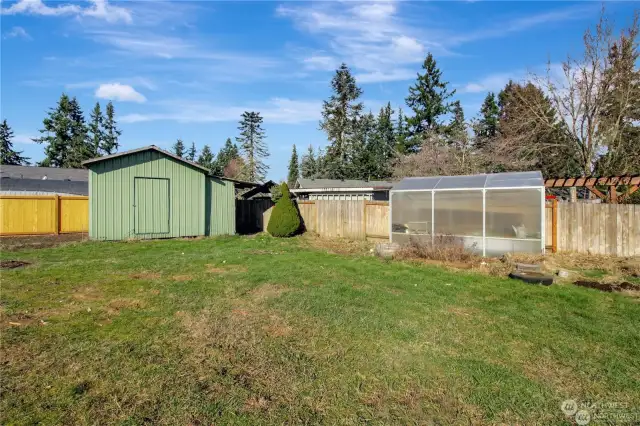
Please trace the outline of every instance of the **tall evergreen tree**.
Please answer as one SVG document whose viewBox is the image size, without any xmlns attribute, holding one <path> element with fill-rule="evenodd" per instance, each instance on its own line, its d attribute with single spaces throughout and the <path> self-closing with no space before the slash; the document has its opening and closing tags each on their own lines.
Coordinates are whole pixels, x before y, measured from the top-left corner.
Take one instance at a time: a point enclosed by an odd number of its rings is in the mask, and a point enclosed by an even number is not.
<svg viewBox="0 0 640 426">
<path fill-rule="evenodd" d="M 46 144 L 45 149 L 45 158 L 39 165 L 51 167 L 68 167 L 70 154 L 72 147 L 72 127 L 70 119 L 71 107 L 69 97 L 63 93 L 60 98 L 55 108 L 50 109 L 43 121 L 43 129 L 40 130 L 41 137 L 33 139 L 36 143 Z"/>
<path fill-rule="evenodd" d="M 196 149 L 195 144 L 193 141 L 192 144 L 188 151 L 187 151 L 185 159 L 189 161 L 194 162 L 196 159 L 197 150 Z"/>
<path fill-rule="evenodd" d="M 317 170 L 316 159 L 314 153 L 313 146 L 309 145 L 307 153 L 302 156 L 300 168 L 302 178 L 306 178 L 315 179 L 317 176 Z"/>
<path fill-rule="evenodd" d="M 377 157 L 376 140 L 376 121 L 373 114 L 370 112 L 361 117 L 357 122 L 356 130 L 351 141 L 351 147 L 350 162 L 346 170 L 346 174 L 345 178 L 367 180 L 375 178 L 377 166 Z"/>
<path fill-rule="evenodd" d="M 266 145 L 264 141 L 265 135 L 262 126 L 262 118 L 259 112 L 251 112 L 245 111 L 239 124 L 240 136 L 236 138 L 244 157 L 247 169 L 247 178 L 254 182 L 263 181 L 268 170 L 268 166 L 264 163 L 264 159 L 268 157 L 269 153 Z"/>
<path fill-rule="evenodd" d="M 382 180 L 389 178 L 392 173 L 392 162 L 395 155 L 396 136 L 392 117 L 394 113 L 389 102 L 385 107 L 381 108 L 375 124 L 375 133 L 371 139 L 367 149 L 371 158 L 370 167 L 368 171 L 368 179 Z"/>
<path fill-rule="evenodd" d="M 219 176 L 223 173 L 214 170 L 214 157 L 212 151 L 208 145 L 204 145 L 204 146 L 199 156 L 198 155 L 197 163 L 206 168 L 210 170 L 213 175 Z"/>
<path fill-rule="evenodd" d="M 111 101 L 107 103 L 106 110 L 106 116 L 104 120 L 103 135 L 104 140 L 101 147 L 102 151 L 106 156 L 117 152 L 119 145 L 119 138 L 122 132 L 118 129 L 116 120 L 115 119 L 115 110 L 112 102 Z"/>
<path fill-rule="evenodd" d="M 452 120 L 447 128 L 447 134 L 458 134 L 466 130 L 466 123 L 463 109 L 460 101 L 456 101 L 452 103 Z"/>
<path fill-rule="evenodd" d="M 437 66 L 436 62 L 431 53 L 429 53 L 426 58 L 422 66 L 425 74 L 418 74 L 416 84 L 409 88 L 409 95 L 406 99 L 407 105 L 413 110 L 414 116 L 408 118 L 409 136 L 413 139 L 407 150 L 413 152 L 419 149 L 420 143 L 420 137 L 426 131 L 439 133 L 444 129 L 440 118 L 450 112 L 451 108 L 451 104 L 447 101 L 456 91 L 449 91 L 447 87 L 449 83 L 442 80 L 442 73 Z"/>
<path fill-rule="evenodd" d="M 343 62 L 332 79 L 331 84 L 333 93 L 328 101 L 323 101 L 322 119 L 320 123 L 320 129 L 325 131 L 330 142 L 326 158 L 327 172 L 330 178 L 342 179 L 346 177 L 348 168 L 351 146 L 351 141 L 356 131 L 357 122 L 363 107 L 362 102 L 356 102 L 362 94 L 362 90 L 357 86 L 356 81 L 348 67 Z"/>
<path fill-rule="evenodd" d="M 75 97 L 73 97 L 70 102 L 71 136 L 72 134 L 71 146 L 72 148 L 70 154 L 68 167 L 77 168 L 82 168 L 82 161 L 95 157 L 91 142 L 89 139 L 88 130 L 82 110 L 79 103 Z"/>
<path fill-rule="evenodd" d="M 500 115 L 500 107 L 495 95 L 493 92 L 489 92 L 486 97 L 480 110 L 481 116 L 479 120 L 474 127 L 474 131 L 476 138 L 476 146 L 481 149 L 498 136 Z M 504 93 L 498 97 L 502 97 L 504 100 Z"/>
<path fill-rule="evenodd" d="M 398 117 L 395 131 L 396 143 L 396 151 L 401 154 L 405 154 L 409 153 L 412 147 L 410 143 L 408 143 L 408 132 L 406 118 L 403 113 L 402 108 L 399 108 Z"/>
<path fill-rule="evenodd" d="M 185 152 L 185 147 L 183 142 L 181 139 L 177 139 L 176 143 L 172 146 L 172 149 L 175 155 L 182 158 L 184 156 Z"/>
<path fill-rule="evenodd" d="M 96 102 L 95 106 L 91 113 L 89 126 L 90 140 L 91 155 L 94 157 L 101 155 L 101 151 L 104 144 L 104 135 L 103 131 L 104 123 L 104 119 L 99 102 Z"/>
<path fill-rule="evenodd" d="M 289 186 L 293 187 L 300 176 L 298 155 L 295 144 L 293 144 L 292 154 L 289 165 L 288 182 Z"/>
<path fill-rule="evenodd" d="M 5 119 L 0 125 L 0 165 L 29 165 L 29 158 L 21 156 L 22 151 L 15 151 L 13 148 L 13 144 L 12 140 L 13 136 L 13 132 Z"/>
</svg>

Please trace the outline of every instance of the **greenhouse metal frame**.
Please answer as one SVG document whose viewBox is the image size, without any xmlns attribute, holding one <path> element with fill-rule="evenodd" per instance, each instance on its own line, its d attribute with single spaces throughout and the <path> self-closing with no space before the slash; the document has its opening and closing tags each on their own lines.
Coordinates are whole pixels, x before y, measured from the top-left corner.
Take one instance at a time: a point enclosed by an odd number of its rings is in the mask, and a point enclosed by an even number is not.
<svg viewBox="0 0 640 426">
<path fill-rule="evenodd" d="M 406 243 L 415 238 L 436 244 L 436 238 L 449 237 L 459 239 L 465 248 L 490 256 L 514 252 L 545 253 L 545 188 L 542 174 L 538 171 L 455 176 L 405 178 L 391 188 L 389 200 L 390 210 L 390 242 Z"/>
</svg>

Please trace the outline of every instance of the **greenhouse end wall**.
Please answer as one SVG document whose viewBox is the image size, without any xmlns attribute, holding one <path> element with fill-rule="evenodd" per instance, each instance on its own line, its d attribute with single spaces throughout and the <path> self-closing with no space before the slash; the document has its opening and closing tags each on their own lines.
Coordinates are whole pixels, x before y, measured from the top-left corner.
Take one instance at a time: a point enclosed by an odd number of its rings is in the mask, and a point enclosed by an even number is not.
<svg viewBox="0 0 640 426">
<path fill-rule="evenodd" d="M 390 191 L 391 213 L 391 242 L 405 244 L 413 240 L 418 242 L 436 244 L 440 243 L 461 244 L 467 249 L 486 256 L 498 256 L 512 252 L 544 253 L 544 188 L 540 187 L 514 188 L 474 189 L 410 190 Z"/>
</svg>

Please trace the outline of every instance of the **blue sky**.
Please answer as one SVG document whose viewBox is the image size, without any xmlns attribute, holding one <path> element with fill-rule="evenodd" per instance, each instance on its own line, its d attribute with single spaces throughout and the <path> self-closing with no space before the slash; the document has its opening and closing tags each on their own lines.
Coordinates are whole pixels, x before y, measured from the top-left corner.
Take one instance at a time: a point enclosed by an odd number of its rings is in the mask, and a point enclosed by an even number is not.
<svg viewBox="0 0 640 426">
<path fill-rule="evenodd" d="M 302 152 L 309 144 L 319 148 L 327 143 L 318 126 L 322 101 L 330 95 L 329 81 L 336 67 L 342 60 L 350 66 L 364 92 L 365 106 L 375 112 L 389 100 L 396 110 L 403 102 L 427 52 L 432 52 L 469 118 L 477 115 L 480 104 L 488 91 L 498 91 L 509 79 L 522 80 L 531 72 L 543 72 L 548 61 L 557 66 L 570 53 L 581 52 L 583 31 L 596 22 L 602 4 L 594 2 L 406 2 L 386 1 L 364 2 L 237 1 L 111 2 L 101 0 L 79 3 L 56 1 L 24 0 L 16 2 L 3 1 L 1 23 L 1 117 L 6 118 L 16 134 L 14 146 L 36 161 L 43 158 L 43 146 L 30 143 L 29 138 L 37 136 L 47 109 L 54 106 L 62 91 L 78 98 L 87 116 L 96 101 L 113 100 L 121 129 L 121 150 L 152 144 L 168 149 L 179 137 L 189 145 L 193 140 L 198 148 L 208 143 L 216 153 L 227 137 L 236 137 L 238 119 L 244 110 L 261 111 L 271 154 L 269 178 L 283 179 L 294 142 Z M 625 2 L 607 4 L 608 15 L 620 26 L 628 22 L 637 3 Z"/>
</svg>

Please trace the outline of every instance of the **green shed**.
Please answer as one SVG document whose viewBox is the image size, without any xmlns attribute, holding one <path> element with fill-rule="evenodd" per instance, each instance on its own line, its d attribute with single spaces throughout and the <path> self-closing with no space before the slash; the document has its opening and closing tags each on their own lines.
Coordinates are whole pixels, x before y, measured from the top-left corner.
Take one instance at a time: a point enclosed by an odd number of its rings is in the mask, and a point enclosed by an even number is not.
<svg viewBox="0 0 640 426">
<path fill-rule="evenodd" d="M 89 235 L 91 239 L 109 240 L 165 238 L 235 234 L 235 188 L 234 181 L 210 175 L 207 168 L 186 160 L 153 145 L 85 161 L 83 165 L 89 169 Z"/>
</svg>

